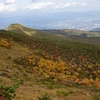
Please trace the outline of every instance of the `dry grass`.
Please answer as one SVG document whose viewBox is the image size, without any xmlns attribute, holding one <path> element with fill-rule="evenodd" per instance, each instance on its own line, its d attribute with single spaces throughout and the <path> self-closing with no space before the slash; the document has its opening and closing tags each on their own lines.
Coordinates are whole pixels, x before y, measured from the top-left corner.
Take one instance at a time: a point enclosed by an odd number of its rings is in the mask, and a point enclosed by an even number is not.
<svg viewBox="0 0 100 100">
<path fill-rule="evenodd" d="M 48 93 L 52 99 L 53 100 L 92 100 L 92 96 L 90 95 L 94 94 L 90 91 L 85 90 L 87 89 L 73 88 L 75 87 L 62 88 L 56 89 L 58 88 L 51 89 L 47 88 L 47 87 L 42 85 L 38 85 L 34 84 L 33 86 L 29 86 L 28 84 L 26 85 L 25 83 L 21 86 L 20 87 L 17 91 L 17 93 L 16 91 L 17 97 L 13 100 L 38 100 L 37 96 L 38 97 L 42 95 L 40 94 L 44 95 L 42 94 Z M 61 96 L 57 95 L 57 91 L 63 91 L 68 92 L 68 96 L 62 96 L 64 95 Z"/>
</svg>

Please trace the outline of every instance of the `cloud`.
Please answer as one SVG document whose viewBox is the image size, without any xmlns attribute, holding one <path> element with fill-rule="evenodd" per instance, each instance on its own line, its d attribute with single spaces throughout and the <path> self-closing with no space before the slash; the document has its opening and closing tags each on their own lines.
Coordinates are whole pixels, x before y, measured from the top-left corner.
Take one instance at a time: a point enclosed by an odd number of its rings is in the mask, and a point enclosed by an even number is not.
<svg viewBox="0 0 100 100">
<path fill-rule="evenodd" d="M 64 4 L 64 8 L 67 7 L 71 7 L 77 5 L 77 3 L 75 2 L 71 2 L 73 3 L 68 3 Z"/>
<path fill-rule="evenodd" d="M 70 3 L 61 3 L 57 5 L 56 5 L 52 8 L 57 9 L 61 9 L 70 8 L 73 7 L 71 8 L 76 7 L 87 6 L 87 3 L 82 2 L 84 3 L 75 2 L 72 2 Z"/>
<path fill-rule="evenodd" d="M 13 4 L 17 1 L 15 0 L 6 0 L 5 3 L 5 4 L 10 5 L 8 4 Z"/>
<path fill-rule="evenodd" d="M 50 9 L 62 9 L 70 7 L 79 6 L 79 4 L 75 2 L 69 3 L 64 3 L 56 4 L 52 2 L 40 2 L 26 6 L 21 6 L 21 9 L 25 9 L 34 10 L 45 9 L 43 8 Z M 33 0 L 33 1 L 34 1 L 35 0 Z"/>
<path fill-rule="evenodd" d="M 0 13 L 4 8 L 4 4 L 0 3 Z"/>
<path fill-rule="evenodd" d="M 50 8 L 53 4 L 52 2 L 38 2 L 40 3 L 36 3 L 28 6 L 21 6 L 21 9 L 26 9 L 33 10 L 37 10 L 46 8 Z"/>
<path fill-rule="evenodd" d="M 2 3 L 0 3 L 0 12 L 11 12 L 16 11 L 16 9 L 15 4 L 7 5 L 6 5 Z"/>
<path fill-rule="evenodd" d="M 75 7 L 75 9 L 81 7 L 79 8 L 87 6 L 88 4 L 84 2 L 71 2 L 61 3 L 47 2 L 40 2 L 40 0 L 31 0 L 31 2 L 36 2 L 34 3 L 27 4 L 19 5 L 21 4 L 17 5 L 16 2 L 15 4 L 16 0 L 6 0 L 6 2 L 4 3 L 0 3 L 0 13 L 1 11 L 4 12 L 2 11 L 9 12 L 10 12 L 18 10 L 40 10 L 44 9 L 49 10 L 56 10 L 54 11 L 59 10 L 64 10 L 65 9 L 66 11 L 67 7 L 69 10 L 70 8 L 74 9 Z"/>
<path fill-rule="evenodd" d="M 0 12 L 12 12 L 17 10 L 17 8 L 16 3 L 15 5 L 16 0 L 5 0 L 4 4 L 2 1 L 0 4 Z"/>
<path fill-rule="evenodd" d="M 87 6 L 87 3 L 81 3 L 81 6 Z"/>
<path fill-rule="evenodd" d="M 97 1 L 96 6 L 96 7 L 100 7 L 100 1 Z"/>
</svg>

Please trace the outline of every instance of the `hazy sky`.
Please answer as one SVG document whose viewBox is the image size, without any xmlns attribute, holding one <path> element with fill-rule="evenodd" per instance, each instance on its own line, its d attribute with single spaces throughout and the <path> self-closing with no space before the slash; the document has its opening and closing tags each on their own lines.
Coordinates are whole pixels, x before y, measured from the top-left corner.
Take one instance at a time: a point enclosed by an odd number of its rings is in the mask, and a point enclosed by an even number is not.
<svg viewBox="0 0 100 100">
<path fill-rule="evenodd" d="M 39 11 L 43 11 L 47 12 L 52 11 L 83 11 L 96 10 L 100 10 L 100 0 L 0 0 L 0 12 L 7 13 L 13 12 L 17 12 L 17 13 L 19 12 L 32 11 L 36 12 L 37 10 Z"/>
</svg>

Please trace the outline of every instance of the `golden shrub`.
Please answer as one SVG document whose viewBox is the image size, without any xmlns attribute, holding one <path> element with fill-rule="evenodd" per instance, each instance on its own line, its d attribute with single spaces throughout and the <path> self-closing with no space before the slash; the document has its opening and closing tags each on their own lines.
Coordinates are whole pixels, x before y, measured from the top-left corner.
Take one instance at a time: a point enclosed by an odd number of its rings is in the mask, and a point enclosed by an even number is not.
<svg viewBox="0 0 100 100">
<path fill-rule="evenodd" d="M 11 46 L 10 42 L 9 42 L 5 39 L 1 39 L 0 42 L 0 46 L 7 48 L 10 48 Z"/>
</svg>

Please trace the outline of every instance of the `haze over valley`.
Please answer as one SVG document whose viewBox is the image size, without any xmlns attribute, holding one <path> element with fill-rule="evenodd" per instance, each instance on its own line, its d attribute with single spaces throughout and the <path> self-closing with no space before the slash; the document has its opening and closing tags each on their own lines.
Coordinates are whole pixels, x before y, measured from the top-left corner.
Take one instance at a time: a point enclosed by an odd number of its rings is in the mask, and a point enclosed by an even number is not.
<svg viewBox="0 0 100 100">
<path fill-rule="evenodd" d="M 4 13 L 2 16 L 0 16 L 1 21 L 0 19 L 0 25 L 1 23 L 0 29 L 3 29 L 10 25 L 10 24 L 15 23 L 19 23 L 31 28 L 40 29 L 70 29 L 81 30 L 85 30 L 89 31 L 95 28 L 100 28 L 100 11 L 90 11 L 88 12 L 63 12 L 47 13 L 40 13 L 40 15 L 38 11 L 37 13 L 32 13 L 32 12 L 22 15 L 23 14 L 18 15 L 14 14 L 16 15 L 7 15 L 6 17 Z"/>
</svg>

